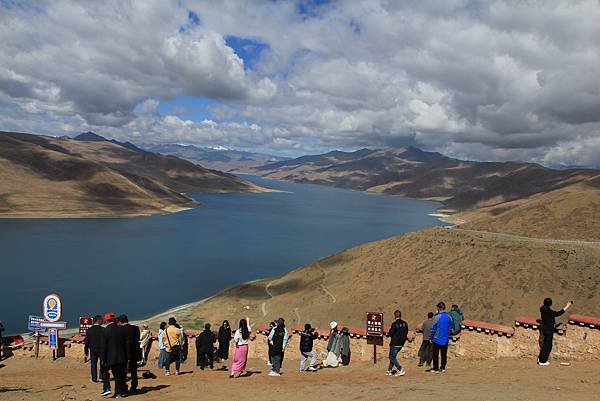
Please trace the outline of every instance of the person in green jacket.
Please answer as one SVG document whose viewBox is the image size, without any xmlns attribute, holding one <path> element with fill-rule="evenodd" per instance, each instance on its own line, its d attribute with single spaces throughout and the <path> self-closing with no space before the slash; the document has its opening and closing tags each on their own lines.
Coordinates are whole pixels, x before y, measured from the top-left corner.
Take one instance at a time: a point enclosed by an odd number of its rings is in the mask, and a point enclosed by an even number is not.
<svg viewBox="0 0 600 401">
<path fill-rule="evenodd" d="M 451 310 L 449 313 L 452 319 L 453 326 L 451 334 L 454 336 L 454 335 L 458 335 L 461 331 L 461 325 L 464 319 L 464 316 L 458 305 L 454 304 L 453 306 L 452 304 Z"/>
</svg>

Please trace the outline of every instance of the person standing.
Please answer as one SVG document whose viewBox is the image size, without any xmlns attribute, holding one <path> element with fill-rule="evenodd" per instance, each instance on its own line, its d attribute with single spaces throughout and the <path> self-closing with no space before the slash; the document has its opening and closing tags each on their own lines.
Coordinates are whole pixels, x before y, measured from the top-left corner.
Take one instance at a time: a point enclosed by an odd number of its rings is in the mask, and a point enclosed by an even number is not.
<svg viewBox="0 0 600 401">
<path fill-rule="evenodd" d="M 163 341 L 165 330 L 167 326 L 167 322 L 161 322 L 159 328 L 157 335 L 157 340 L 159 349 L 158 364 L 158 369 L 162 369 L 166 366 L 167 356 L 166 347 Z"/>
<path fill-rule="evenodd" d="M 452 319 L 453 327 L 452 332 L 452 336 L 457 336 L 460 334 L 462 327 L 462 321 L 464 320 L 464 316 L 458 305 L 454 304 L 453 304 L 449 313 Z"/>
<path fill-rule="evenodd" d="M 301 355 L 300 366 L 300 372 L 304 372 L 307 359 L 310 357 L 310 364 L 307 371 L 313 372 L 317 371 L 316 367 L 317 361 L 317 355 L 313 348 L 314 340 L 318 338 L 317 330 L 310 325 L 312 324 L 306 323 L 304 331 L 300 332 L 300 351 Z"/>
<path fill-rule="evenodd" d="M 95 383 L 98 382 L 98 366 L 103 352 L 104 334 L 104 328 L 102 327 L 103 319 L 101 315 L 96 315 L 93 319 L 93 326 L 87 329 L 84 341 L 84 359 L 90 361 L 91 375 L 91 381 Z M 101 366 L 100 367 L 100 378 L 102 381 L 102 374 L 103 374 Z"/>
<path fill-rule="evenodd" d="M 170 376 L 170 366 L 175 361 L 176 369 L 175 375 L 180 375 L 180 370 L 182 346 L 182 337 L 180 328 L 177 325 L 177 320 L 173 317 L 170 317 L 168 323 L 169 324 L 165 330 L 163 337 L 163 342 L 167 356 L 166 355 L 165 368 L 165 375 Z"/>
<path fill-rule="evenodd" d="M 397 356 L 400 351 L 403 347 L 407 339 L 408 333 L 408 324 L 401 319 L 401 311 L 397 309 L 394 313 L 395 320 L 388 331 L 387 336 L 390 337 L 389 362 L 388 369 L 385 374 L 389 376 L 394 375 L 394 367 L 397 370 L 396 375 L 401 376 L 405 375 L 405 370 L 398 361 Z"/>
<path fill-rule="evenodd" d="M 351 356 L 350 341 L 350 335 L 348 327 L 343 327 L 341 331 L 340 342 L 340 350 L 342 365 L 345 366 L 349 365 Z"/>
<path fill-rule="evenodd" d="M 107 324 L 106 328 L 104 329 L 103 360 L 106 367 L 112 372 L 115 383 L 115 388 L 114 397 L 117 398 L 125 397 L 127 394 L 126 373 L 127 361 L 127 334 L 125 329 L 117 325 L 114 312 L 105 314 L 105 320 Z M 106 372 L 105 377 L 105 388 L 108 380 L 108 375 Z M 109 383 L 107 388 L 111 389 Z"/>
<path fill-rule="evenodd" d="M 552 298 L 546 298 L 540 308 L 541 322 L 541 334 L 542 338 L 540 351 L 538 359 L 538 365 L 543 366 L 547 366 L 550 364 L 548 360 L 552 350 L 553 344 L 553 337 L 556 324 L 555 318 L 564 314 L 571 306 L 573 302 L 568 302 L 561 310 L 555 311 L 551 309 L 552 303 Z"/>
<path fill-rule="evenodd" d="M 233 341 L 236 347 L 230 374 L 230 378 L 239 377 L 246 371 L 248 351 L 248 347 L 250 340 L 251 327 L 249 318 L 239 320 L 239 327 L 234 334 Z"/>
<path fill-rule="evenodd" d="M 211 327 L 210 323 L 206 323 L 204 327 L 204 331 L 196 337 L 197 363 L 201 370 L 204 370 L 208 365 L 212 370 L 214 367 L 213 362 L 214 348 L 214 344 L 216 340 L 215 334 L 211 331 Z"/>
<path fill-rule="evenodd" d="M 276 326 L 276 325 L 275 321 L 271 321 L 269 325 L 269 333 L 267 336 L 268 356 L 267 366 L 272 366 L 272 361 L 273 351 L 271 341 L 269 340 L 269 336 Z"/>
<path fill-rule="evenodd" d="M 272 354 L 272 369 L 268 376 L 280 376 L 284 351 L 287 344 L 287 332 L 283 319 L 279 318 L 276 322 L 275 321 L 276 325 L 269 334 L 268 339 L 271 346 Z"/>
<path fill-rule="evenodd" d="M 5 330 L 5 328 L 1 320 L 0 322 L 0 361 L 2 360 L 3 356 L 3 345 L 2 334 Z"/>
<path fill-rule="evenodd" d="M 137 373 L 138 363 L 141 359 L 141 352 L 139 340 L 140 338 L 140 331 L 138 326 L 129 324 L 128 316 L 122 315 L 118 318 L 120 326 L 125 330 L 127 347 L 127 364 L 126 371 L 130 374 L 131 380 L 130 392 L 133 393 L 137 391 L 138 381 Z"/>
<path fill-rule="evenodd" d="M 147 324 L 142 325 L 143 330 L 140 334 L 140 339 L 139 344 L 141 352 L 142 357 L 140 366 L 146 365 L 151 345 L 151 333 Z"/>
<path fill-rule="evenodd" d="M 218 339 L 219 345 L 217 354 L 220 361 L 224 361 L 228 360 L 230 343 L 232 338 L 232 332 L 228 320 L 224 320 L 218 332 Z"/>
<path fill-rule="evenodd" d="M 185 334 L 184 328 L 182 324 L 177 323 L 175 326 L 179 328 L 181 335 L 181 344 L 180 363 L 182 364 L 187 360 L 189 343 Z"/>
<path fill-rule="evenodd" d="M 425 363 L 428 368 L 431 364 L 432 360 L 432 345 L 431 338 L 432 334 L 431 330 L 433 323 L 433 318 L 434 314 L 432 312 L 428 312 L 427 319 L 422 324 L 421 328 L 423 339 L 418 353 L 419 357 L 419 362 L 418 366 L 422 367 Z"/>
<path fill-rule="evenodd" d="M 428 371 L 435 373 L 444 372 L 447 364 L 447 352 L 453 325 L 452 319 L 449 314 L 445 311 L 446 307 L 444 302 L 438 302 L 437 307 L 438 312 L 434 317 L 431 332 L 432 338 L 433 368 Z M 440 364 L 440 354 L 441 356 L 441 367 Z"/>
<path fill-rule="evenodd" d="M 340 355 L 341 353 L 341 348 L 340 333 L 338 330 L 338 323 L 333 320 L 330 324 L 330 334 L 328 343 L 327 348 L 328 353 L 326 359 L 323 364 L 324 367 L 330 367 L 334 368 L 338 367 L 341 361 Z"/>
</svg>

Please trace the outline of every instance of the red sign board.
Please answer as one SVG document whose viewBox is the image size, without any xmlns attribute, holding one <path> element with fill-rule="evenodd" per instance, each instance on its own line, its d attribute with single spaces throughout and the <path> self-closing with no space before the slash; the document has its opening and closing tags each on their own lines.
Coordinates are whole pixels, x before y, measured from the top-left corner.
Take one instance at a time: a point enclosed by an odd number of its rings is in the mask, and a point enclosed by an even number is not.
<svg viewBox="0 0 600 401">
<path fill-rule="evenodd" d="M 88 328 L 92 327 L 93 323 L 93 321 L 92 317 L 80 317 L 79 320 L 79 334 L 85 336 Z"/>
<path fill-rule="evenodd" d="M 367 312 L 366 332 L 367 336 L 379 337 L 383 337 L 383 313 L 375 312 Z"/>
</svg>

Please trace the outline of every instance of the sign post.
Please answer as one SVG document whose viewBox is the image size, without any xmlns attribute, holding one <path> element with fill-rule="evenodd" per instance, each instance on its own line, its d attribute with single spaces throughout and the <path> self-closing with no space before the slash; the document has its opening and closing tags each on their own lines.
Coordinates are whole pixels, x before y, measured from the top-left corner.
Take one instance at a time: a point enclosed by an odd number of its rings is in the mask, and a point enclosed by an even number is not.
<svg viewBox="0 0 600 401">
<path fill-rule="evenodd" d="M 80 317 L 79 320 L 79 334 L 83 336 L 86 336 L 87 331 L 93 324 L 93 318 L 91 317 L 86 316 L 84 317 Z"/>
<path fill-rule="evenodd" d="M 54 361 L 56 358 L 56 353 L 59 343 L 59 329 L 66 329 L 66 322 L 59 321 L 62 315 L 62 302 L 59 296 L 53 293 L 46 296 L 43 302 L 43 314 L 44 320 L 38 324 L 42 328 L 47 328 L 49 331 L 49 346 L 52 351 L 53 359 Z"/>
<path fill-rule="evenodd" d="M 383 345 L 383 313 L 377 312 L 367 312 L 366 321 L 366 331 L 368 343 L 369 342 L 373 344 L 373 359 L 375 365 L 377 361 L 377 357 L 376 350 L 377 345 Z"/>
<path fill-rule="evenodd" d="M 49 346 L 52 351 L 53 359 L 54 360 L 56 360 L 56 351 L 58 347 L 58 329 L 52 328 L 50 328 L 48 337 L 49 341 Z"/>
<path fill-rule="evenodd" d="M 39 355 L 39 345 L 40 331 L 44 331 L 39 324 L 43 321 L 42 317 L 30 315 L 28 321 L 28 330 L 33 332 L 33 337 L 35 338 L 34 349 L 35 358 L 37 359 Z"/>
</svg>

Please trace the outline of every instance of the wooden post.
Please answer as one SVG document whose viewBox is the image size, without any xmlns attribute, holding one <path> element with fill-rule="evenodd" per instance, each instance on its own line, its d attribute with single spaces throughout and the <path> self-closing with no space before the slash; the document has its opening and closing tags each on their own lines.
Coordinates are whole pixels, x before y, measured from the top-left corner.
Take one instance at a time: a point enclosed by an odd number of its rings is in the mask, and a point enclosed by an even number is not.
<svg viewBox="0 0 600 401">
<path fill-rule="evenodd" d="M 374 364 L 378 363 L 377 362 L 376 349 L 376 344 L 374 341 L 373 346 L 373 356 Z"/>
<path fill-rule="evenodd" d="M 36 331 L 34 334 L 35 340 L 34 346 L 34 350 L 35 358 L 37 359 L 39 355 L 39 345 L 40 339 L 39 341 L 40 336 L 39 332 Z"/>
</svg>

